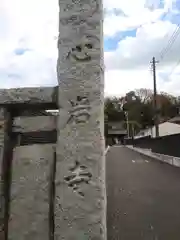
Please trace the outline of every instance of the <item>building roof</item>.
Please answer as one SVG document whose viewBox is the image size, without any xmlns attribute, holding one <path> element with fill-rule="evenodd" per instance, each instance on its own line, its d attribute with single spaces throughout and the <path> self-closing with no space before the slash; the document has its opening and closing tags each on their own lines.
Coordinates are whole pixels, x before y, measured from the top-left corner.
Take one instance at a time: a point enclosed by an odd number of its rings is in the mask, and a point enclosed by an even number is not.
<svg viewBox="0 0 180 240">
<path fill-rule="evenodd" d="M 119 122 L 116 121 L 112 122 L 114 121 L 109 121 L 108 124 L 109 127 L 111 127 L 119 129 L 120 127 L 120 129 L 123 128 L 124 122 L 125 121 L 117 121 Z"/>
<path fill-rule="evenodd" d="M 180 115 L 179 115 L 175 117 L 170 119 L 169 122 L 174 123 L 180 123 Z"/>
<path fill-rule="evenodd" d="M 117 122 L 108 122 L 108 134 L 111 135 L 125 135 L 127 134 L 127 130 L 124 129 L 124 121 L 118 121 L 120 122 L 115 121 Z"/>
<path fill-rule="evenodd" d="M 126 135 L 127 134 L 127 130 L 108 130 L 108 134 L 111 135 Z"/>
<path fill-rule="evenodd" d="M 179 134 L 180 132 L 180 125 L 178 124 L 173 123 L 169 122 L 165 122 L 160 124 L 159 125 L 159 136 L 163 136 L 175 134 Z M 142 130 L 134 137 L 136 138 L 146 136 L 152 135 L 150 136 L 154 137 L 156 136 L 155 131 L 155 126 L 152 126 L 154 127 L 148 129 Z"/>
</svg>

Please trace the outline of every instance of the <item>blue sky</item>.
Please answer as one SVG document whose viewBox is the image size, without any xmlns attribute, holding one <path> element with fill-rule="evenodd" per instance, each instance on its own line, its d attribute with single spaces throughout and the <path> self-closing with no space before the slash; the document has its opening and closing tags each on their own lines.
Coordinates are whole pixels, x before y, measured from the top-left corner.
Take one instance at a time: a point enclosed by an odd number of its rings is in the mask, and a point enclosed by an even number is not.
<svg viewBox="0 0 180 240">
<path fill-rule="evenodd" d="M 124 1 L 116 0 L 104 0 L 104 56 L 106 69 L 105 74 L 105 95 L 121 95 L 130 90 L 142 87 L 152 88 L 152 75 L 149 70 L 151 58 L 154 56 L 160 59 L 160 53 L 166 46 L 170 37 L 180 22 L 179 12 L 180 10 L 180 0 L 128 0 Z M 29 86 L 51 86 L 57 84 L 56 70 L 57 50 L 58 20 L 58 0 L 54 1 L 50 0 L 1 0 L 0 11 L 0 49 L 1 53 L 0 58 L 0 87 L 3 88 Z M 179 65 L 170 76 L 169 74 L 180 57 L 180 49 L 178 44 L 180 40 L 179 35 L 169 52 L 159 64 L 157 74 L 158 85 L 159 91 L 168 91 L 174 94 L 180 94 L 180 81 L 177 76 L 180 72 Z"/>
<path fill-rule="evenodd" d="M 135 27 L 135 29 L 124 31 L 117 32 L 114 36 L 110 36 L 109 38 L 109 36 L 105 37 L 104 42 L 104 50 L 107 51 L 111 51 L 115 50 L 118 46 L 118 43 L 122 40 L 128 37 L 134 37 L 136 36 L 136 32 L 137 30 Z"/>
<path fill-rule="evenodd" d="M 17 48 L 14 50 L 14 54 L 18 56 L 24 55 L 27 51 L 31 51 L 29 49 L 25 48 Z"/>
</svg>

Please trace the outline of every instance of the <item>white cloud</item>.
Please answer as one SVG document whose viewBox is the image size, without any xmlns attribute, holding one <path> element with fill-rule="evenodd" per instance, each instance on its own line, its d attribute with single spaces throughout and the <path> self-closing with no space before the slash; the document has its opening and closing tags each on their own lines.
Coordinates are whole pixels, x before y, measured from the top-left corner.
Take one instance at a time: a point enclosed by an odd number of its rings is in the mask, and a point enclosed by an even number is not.
<svg viewBox="0 0 180 240">
<path fill-rule="evenodd" d="M 121 21 L 122 25 L 115 25 L 116 20 L 112 18 L 107 20 L 110 24 L 105 25 L 105 34 L 112 36 L 120 30 L 131 28 L 133 24 L 138 26 L 137 22 L 138 20 L 141 26 L 137 28 L 136 37 L 127 37 L 119 42 L 117 49 L 114 51 L 105 53 L 105 60 L 107 72 L 106 73 L 106 86 L 105 91 L 107 95 L 120 95 L 134 88 L 143 87 L 153 87 L 153 79 L 149 72 L 150 61 L 154 55 L 160 61 L 160 52 L 166 47 L 171 36 L 176 28 L 176 25 L 171 23 L 168 21 L 162 21 L 158 20 L 162 13 L 171 9 L 175 11 L 172 7 L 172 1 L 166 1 L 164 9 L 156 9 L 153 11 L 146 9 L 143 10 L 144 16 L 136 17 L 134 21 L 132 21 L 132 16 L 128 17 L 128 21 Z M 180 58 L 180 51 L 179 47 L 180 37 L 179 35 L 168 53 L 166 53 L 164 59 L 158 64 L 157 71 L 157 83 L 159 91 L 166 91 L 180 96 L 180 68 L 177 67 L 172 73 L 173 67 Z M 122 20 L 126 18 L 121 15 Z M 114 18 L 118 18 L 120 16 L 115 16 Z M 134 13 L 134 17 L 137 13 Z M 142 0 L 141 3 L 143 5 Z"/>
<path fill-rule="evenodd" d="M 144 3 L 143 5 L 141 2 L 145 3 L 143 2 L 145 1 L 140 1 L 140 0 L 132 2 L 130 0 L 128 1 L 122 1 L 126 3 L 132 11 L 131 14 L 129 11 L 128 13 L 122 8 L 121 8 L 124 12 L 127 15 L 110 15 L 110 17 L 107 13 L 105 16 L 104 23 L 104 32 L 105 36 L 112 36 L 116 34 L 117 32 L 135 28 L 157 21 L 164 12 L 164 9 L 157 9 L 153 12 L 146 8 L 144 8 Z M 138 4 L 136 5 L 137 1 L 138 2 L 141 3 L 139 8 L 138 9 Z M 105 1 L 106 3 L 106 1 L 110 3 L 112 1 L 106 0 Z M 134 5 L 129 4 L 134 2 Z M 119 3 L 121 2 L 120 0 Z"/>
<path fill-rule="evenodd" d="M 0 87 L 7 87 L 49 85 L 53 85 L 57 84 L 56 73 L 56 63 L 57 55 L 56 38 L 58 34 L 58 0 L 54 1 L 48 0 L 1 0 L 0 9 L 0 79 L 4 82 L 0 82 Z M 130 29 L 137 28 L 136 37 L 127 37 L 119 43 L 117 49 L 113 52 L 105 53 L 106 72 L 105 77 L 106 86 L 105 91 L 107 95 L 120 95 L 131 89 L 139 87 L 152 87 L 152 77 L 149 71 L 149 62 L 154 54 L 157 58 L 160 51 L 166 44 L 175 27 L 169 21 L 163 22 L 158 20 L 162 14 L 168 11 L 172 11 L 172 2 L 175 0 L 165 0 L 165 8 L 158 9 L 158 0 L 149 0 L 148 4 L 146 0 L 128 0 L 124 1 L 116 0 L 104 0 L 104 8 L 108 10 L 119 9 L 122 14 L 106 14 L 104 22 L 104 32 L 105 36 L 114 36 L 116 33 Z M 180 87 L 179 75 L 174 73 L 170 76 L 168 75 L 180 55 L 178 43 L 178 38 L 170 52 L 164 60 L 164 64 L 159 66 L 160 74 L 157 74 L 158 88 L 164 91 L 169 91 L 177 94 Z M 29 49 L 24 55 L 14 55 L 14 49 Z M 145 6 L 151 6 L 153 3 L 153 9 Z"/>
<path fill-rule="evenodd" d="M 146 2 L 146 0 L 135 0 L 137 1 L 131 0 L 124 1 L 114 0 L 104 0 L 103 3 L 104 3 L 104 7 L 109 9 L 118 8 L 122 9 L 125 13 L 125 14 L 130 15 L 134 15 L 136 13 L 142 13 L 142 12 L 144 8 L 144 6 Z"/>
<path fill-rule="evenodd" d="M 2 2 L 0 10 L 0 20 L 2 19 L 4 23 L 0 22 L 4 27 L 0 34 L 0 75 L 4 82 L 0 82 L 1 87 L 15 87 L 23 85 L 24 86 L 53 85 L 57 84 L 56 75 L 56 70 L 57 48 L 56 40 L 58 32 L 58 2 L 51 3 L 49 0 L 6 0 L 1 0 Z M 13 52 L 19 48 L 30 49 L 23 55 L 17 56 Z M 13 75 L 20 76 L 20 78 L 13 79 Z"/>
<path fill-rule="evenodd" d="M 149 70 L 151 69 L 145 69 L 140 71 L 136 70 L 123 71 L 115 70 L 111 70 L 106 72 L 105 77 L 105 95 L 110 96 L 121 96 L 125 94 L 125 93 L 134 89 L 142 88 L 148 88 L 153 89 L 153 80 L 152 71 Z M 174 95 L 179 96 L 180 94 L 180 67 L 170 76 L 164 71 L 167 76 L 167 78 L 165 82 L 162 77 L 157 72 L 157 91 L 160 92 L 167 92 Z"/>
<path fill-rule="evenodd" d="M 137 29 L 136 37 L 127 37 L 121 41 L 120 41 L 116 50 L 112 52 L 105 53 L 106 65 L 107 69 L 127 69 L 147 67 L 149 63 L 153 56 L 160 58 L 160 54 L 162 49 L 167 45 L 168 41 L 165 36 L 171 36 L 173 32 L 177 27 L 169 22 L 158 21 L 153 24 L 148 24 L 141 27 Z M 164 63 L 168 64 L 177 61 L 177 52 L 180 52 L 178 44 L 180 40 L 180 36 L 179 36 L 172 48 L 168 56 L 164 58 Z"/>
<path fill-rule="evenodd" d="M 140 88 L 143 86 L 143 87 L 152 88 L 152 77 L 150 71 L 146 70 L 139 71 L 137 70 L 122 71 L 116 70 L 108 70 L 110 71 L 106 71 L 105 78 L 105 94 L 110 96 L 117 95 L 115 96 L 120 96 L 129 91 L 133 89 Z"/>
</svg>

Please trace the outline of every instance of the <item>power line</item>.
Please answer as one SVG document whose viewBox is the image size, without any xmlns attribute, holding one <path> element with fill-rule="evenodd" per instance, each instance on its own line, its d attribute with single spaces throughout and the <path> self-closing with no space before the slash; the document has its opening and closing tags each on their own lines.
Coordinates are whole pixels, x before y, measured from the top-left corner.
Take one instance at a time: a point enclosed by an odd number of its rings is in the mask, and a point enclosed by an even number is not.
<svg viewBox="0 0 180 240">
<path fill-rule="evenodd" d="M 167 54 L 171 49 L 178 36 L 180 33 L 180 22 L 176 27 L 169 39 L 167 44 L 161 51 L 159 55 L 160 55 L 160 61 L 162 61 Z M 154 87 L 154 105 L 155 105 L 154 107 L 156 108 L 155 95 L 156 95 L 156 63 L 157 63 L 154 57 L 153 58 L 153 59 L 151 63 L 152 63 L 153 71 Z M 169 76 L 173 73 L 176 68 L 180 63 L 180 59 L 179 59 L 176 64 L 172 69 L 169 75 Z M 164 36 L 164 40 L 167 36 L 168 38 L 168 33 Z M 156 133 L 158 134 L 158 129 L 156 129 Z M 155 116 L 155 117 L 158 121 L 157 117 L 159 116 Z M 163 18 L 168 14 L 166 13 Z"/>
<path fill-rule="evenodd" d="M 179 59 L 175 66 L 174 66 L 169 74 L 170 77 L 174 71 L 180 63 L 180 59 Z"/>
<path fill-rule="evenodd" d="M 176 27 L 176 28 L 170 38 L 166 47 L 164 48 L 163 49 L 160 54 L 160 60 L 162 61 L 167 53 L 169 52 L 178 36 L 180 33 L 180 25 L 179 23 Z M 175 69 L 180 63 L 180 59 L 179 59 L 175 66 L 174 66 L 169 74 L 169 76 L 172 74 Z"/>
<path fill-rule="evenodd" d="M 165 56 L 169 51 L 172 47 L 175 41 L 180 33 L 180 29 L 179 25 L 178 25 L 171 36 L 166 47 L 162 49 L 161 53 L 160 54 L 160 60 L 162 61 Z"/>
<path fill-rule="evenodd" d="M 173 32 L 176 33 L 172 36 L 174 36 L 172 41 L 170 42 L 172 43 L 171 45 L 171 47 L 174 42 L 177 38 L 180 32 L 180 28 L 179 25 L 180 27 L 180 23 L 176 28 L 177 29 Z M 176 63 L 172 69 L 169 74 L 169 76 L 172 75 L 172 74 L 177 67 L 180 63 L 180 58 Z"/>
<path fill-rule="evenodd" d="M 179 31 L 180 24 L 180 22 L 176 27 L 176 28 L 170 37 L 170 39 L 169 39 L 166 47 L 164 47 L 160 53 L 160 59 L 162 60 L 167 53 L 170 49 L 172 46 L 178 35 L 180 30 Z M 169 11 L 169 9 L 164 15 L 162 19 L 163 20 L 165 20 L 165 17 L 168 15 Z M 168 37 L 169 34 L 167 33 L 164 37 L 164 39 Z"/>
</svg>

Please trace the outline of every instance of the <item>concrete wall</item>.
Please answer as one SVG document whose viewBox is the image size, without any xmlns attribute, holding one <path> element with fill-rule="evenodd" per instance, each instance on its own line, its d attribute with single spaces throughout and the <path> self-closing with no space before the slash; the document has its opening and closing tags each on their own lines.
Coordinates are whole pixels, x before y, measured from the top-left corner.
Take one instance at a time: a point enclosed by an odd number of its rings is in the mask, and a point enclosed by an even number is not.
<svg viewBox="0 0 180 240">
<path fill-rule="evenodd" d="M 160 138 L 162 136 L 172 135 L 175 134 L 179 134 L 180 132 L 180 125 L 168 122 L 163 122 L 165 123 L 159 124 L 159 134 Z M 152 137 L 156 137 L 155 131 L 155 127 L 153 127 L 152 130 Z"/>
<path fill-rule="evenodd" d="M 14 149 L 14 155 L 12 165 L 12 174 L 11 197 L 10 209 L 9 230 L 9 240 L 33 240 L 38 240 L 42 239 L 45 240 L 49 240 L 48 233 L 49 228 L 48 224 L 49 204 L 49 193 L 50 173 L 51 165 L 53 161 L 53 145 L 49 144 L 45 145 L 38 145 L 26 146 L 18 147 Z"/>
<path fill-rule="evenodd" d="M 132 140 L 131 139 L 126 141 L 128 143 L 126 144 L 132 145 L 135 147 L 143 148 L 152 150 L 152 152 L 170 156 L 179 157 L 180 157 L 180 149 L 179 145 L 180 139 L 180 134 L 172 134 L 174 135 L 170 135 L 162 136 L 157 138 L 145 137 Z"/>
</svg>

